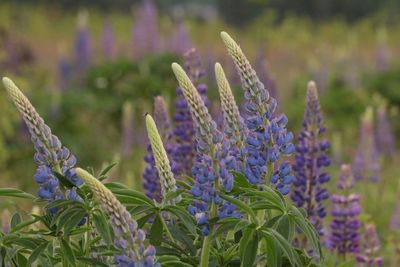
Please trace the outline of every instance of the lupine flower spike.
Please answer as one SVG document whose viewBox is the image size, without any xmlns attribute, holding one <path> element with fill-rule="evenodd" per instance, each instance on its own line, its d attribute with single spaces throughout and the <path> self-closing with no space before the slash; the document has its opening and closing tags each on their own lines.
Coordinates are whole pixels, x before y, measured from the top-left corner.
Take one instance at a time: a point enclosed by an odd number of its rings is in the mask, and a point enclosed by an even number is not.
<svg viewBox="0 0 400 267">
<path fill-rule="evenodd" d="M 387 107 L 384 105 L 380 105 L 377 109 L 377 118 L 376 123 L 377 123 L 375 131 L 376 143 L 378 151 L 382 154 L 388 156 L 394 156 L 396 146 L 395 137 L 387 112 Z"/>
<path fill-rule="evenodd" d="M 290 193 L 290 185 L 293 179 L 291 172 L 291 164 L 287 161 L 281 161 L 282 155 L 290 155 L 295 149 L 292 143 L 293 135 L 291 132 L 287 132 L 286 125 L 288 120 L 285 115 L 275 115 L 277 104 L 276 100 L 269 96 L 269 92 L 260 81 L 252 67 L 239 46 L 227 33 L 222 32 L 221 36 L 229 53 L 232 57 L 239 75 L 240 75 L 243 88 L 245 92 L 246 108 L 247 113 L 246 122 L 249 132 L 247 139 L 247 157 L 245 174 L 250 182 L 262 186 L 267 182 L 272 184 L 284 195 Z M 267 181 L 267 174 L 271 179 Z"/>
<path fill-rule="evenodd" d="M 220 190 L 230 191 L 233 187 L 233 175 L 228 171 L 235 169 L 236 165 L 235 158 L 228 154 L 229 148 L 229 144 L 221 132 L 217 130 L 216 124 L 212 119 L 201 97 L 185 72 L 177 63 L 173 63 L 172 68 L 189 106 L 196 131 L 196 137 L 197 153 L 195 163 L 192 172 L 196 180 L 191 190 L 192 194 L 200 199 L 194 203 L 194 206 L 190 206 L 189 210 L 196 218 L 199 225 L 206 225 L 203 229 L 203 234 L 207 235 L 209 231 L 207 223 L 209 217 L 215 217 L 217 214 L 217 209 L 221 202 L 219 195 Z M 237 216 L 232 206 L 228 207 L 224 205 L 219 211 L 218 217 Z"/>
<path fill-rule="evenodd" d="M 376 145 L 375 141 L 374 132 L 374 126 L 373 111 L 372 107 L 368 107 L 364 114 L 362 118 L 361 124 L 360 137 L 358 146 L 353 165 L 354 173 L 356 180 L 368 179 L 375 182 L 379 180 L 380 173 L 381 169 L 379 155 Z"/>
<path fill-rule="evenodd" d="M 323 184 L 330 180 L 330 175 L 322 169 L 330 165 L 330 161 L 326 154 L 329 147 L 329 143 L 326 139 L 321 139 L 321 135 L 325 132 L 325 128 L 318 98 L 317 88 L 314 82 L 310 81 L 308 85 L 306 106 L 302 128 L 301 132 L 298 137 L 298 141 L 296 147 L 296 162 L 293 168 L 295 172 L 295 178 L 293 183 L 295 187 L 291 197 L 297 206 L 305 208 L 307 215 L 314 226 L 318 231 L 320 235 L 323 235 L 323 224 L 322 219 L 326 216 L 326 212 L 322 202 L 330 197 Z"/>
<path fill-rule="evenodd" d="M 47 126 L 30 102 L 9 78 L 3 78 L 3 83 L 7 91 L 9 96 L 14 103 L 21 114 L 29 130 L 34 147 L 36 151 L 34 159 L 38 166 L 38 168 L 34 176 L 36 182 L 41 186 L 38 192 L 40 198 L 50 201 L 57 199 L 63 199 L 65 196 L 60 187 L 59 182 L 53 173 L 55 171 L 62 174 L 72 183 L 76 186 L 83 184 L 72 168 L 73 168 L 76 163 L 76 159 L 67 148 L 63 146 L 58 138 L 51 133 L 51 129 Z"/>
<path fill-rule="evenodd" d="M 196 143 L 195 140 L 195 131 L 188 104 L 183 94 L 182 89 L 178 87 L 176 91 L 177 93 L 177 97 L 175 102 L 176 108 L 176 112 L 173 118 L 175 122 L 174 135 L 175 147 L 172 156 L 173 161 L 175 165 L 173 170 L 177 177 L 190 173 L 192 169 L 195 156 Z M 207 86 L 199 81 L 203 76 L 204 78 L 205 73 L 201 66 L 199 55 L 195 49 L 191 49 L 184 55 L 185 61 L 185 68 L 189 77 L 200 95 L 206 106 L 208 106 L 208 100 L 206 94 L 207 90 Z"/>
<path fill-rule="evenodd" d="M 171 142 L 172 136 L 172 131 L 167 108 L 165 101 L 161 96 L 157 96 L 154 100 L 154 120 L 158 128 L 157 129 L 162 141 L 165 145 L 166 152 L 168 156 L 172 155 L 175 148 L 173 143 Z M 147 147 L 147 153 L 144 158 L 144 160 L 146 163 L 146 167 L 143 174 L 143 185 L 146 194 L 149 198 L 154 199 L 160 203 L 162 199 L 161 188 L 159 173 L 156 167 L 156 163 L 150 142 Z M 171 161 L 172 172 L 175 174 L 176 168 L 174 168 L 175 164 Z"/>
<path fill-rule="evenodd" d="M 116 54 L 116 46 L 114 33 L 111 22 L 107 20 L 104 25 L 102 35 L 101 43 L 104 57 L 109 60 L 114 59 Z"/>
<path fill-rule="evenodd" d="M 344 165 L 341 166 L 341 172 L 337 188 L 343 192 L 341 195 L 335 194 L 331 196 L 332 206 L 333 204 L 331 212 L 333 218 L 330 227 L 330 234 L 328 244 L 330 249 L 336 252 L 338 256 L 345 258 L 347 254 L 356 254 L 360 252 L 360 230 L 361 224 L 359 217 L 361 210 L 360 203 L 360 196 L 357 194 L 351 193 L 351 190 L 354 185 L 354 179 L 350 165 Z"/>
<path fill-rule="evenodd" d="M 155 262 L 155 255 L 156 251 L 154 247 L 150 245 L 146 249 L 144 243 L 146 236 L 144 231 L 138 228 L 138 224 L 131 216 L 124 206 L 120 203 L 110 190 L 103 185 L 99 180 L 83 169 L 77 168 L 76 171 L 78 175 L 93 192 L 95 197 L 100 203 L 103 210 L 110 219 L 116 238 L 115 242 L 115 246 L 121 250 L 121 254 L 114 257 L 115 265 L 119 267 L 130 266 L 144 266 L 148 267 L 157 266 L 161 266 Z"/>
<path fill-rule="evenodd" d="M 238 166 L 237 171 L 244 171 L 246 162 L 246 141 L 248 130 L 241 116 L 229 84 L 222 67 L 219 63 L 215 63 L 215 73 L 218 86 L 221 103 L 221 107 L 223 112 L 224 124 L 223 128 L 226 136 L 230 142 L 231 151 L 234 151 L 235 156 L 237 160 Z"/>
<path fill-rule="evenodd" d="M 77 21 L 78 26 L 75 39 L 75 53 L 76 67 L 78 71 L 78 75 L 82 77 L 84 71 L 88 68 L 91 62 L 91 54 L 92 50 L 91 43 L 91 39 L 88 27 L 87 28 L 88 16 L 89 16 L 88 12 L 84 10 L 79 12 L 78 16 Z"/>
<path fill-rule="evenodd" d="M 382 257 L 378 256 L 378 253 L 380 249 L 380 241 L 374 224 L 366 224 L 362 242 L 362 252 L 356 256 L 357 261 L 360 263 L 362 267 L 379 267 L 383 266 L 383 262 L 384 262 Z"/>
<path fill-rule="evenodd" d="M 163 200 L 167 193 L 176 191 L 176 185 L 174 176 L 172 172 L 167 153 L 164 148 L 163 143 L 159 134 L 155 123 L 153 119 L 150 115 L 146 115 L 146 126 L 151 147 L 154 157 L 155 163 L 158 173 L 159 181 L 161 189 L 161 195 Z M 180 199 L 179 198 L 171 201 L 171 205 Z"/>
</svg>

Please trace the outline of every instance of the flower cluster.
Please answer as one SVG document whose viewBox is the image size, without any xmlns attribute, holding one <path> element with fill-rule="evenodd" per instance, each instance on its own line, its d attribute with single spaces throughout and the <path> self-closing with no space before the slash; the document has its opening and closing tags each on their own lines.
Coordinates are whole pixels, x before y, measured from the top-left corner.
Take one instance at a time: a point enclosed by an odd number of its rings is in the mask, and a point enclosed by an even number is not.
<svg viewBox="0 0 400 267">
<path fill-rule="evenodd" d="M 158 180 L 157 182 L 160 186 L 161 195 L 159 200 L 164 199 L 164 198 L 168 192 L 172 192 L 176 190 L 175 178 L 172 172 L 167 153 L 164 148 L 163 143 L 160 136 L 155 123 L 153 119 L 150 115 L 146 115 L 146 126 L 151 147 L 152 154 L 155 162 L 154 161 L 157 172 L 157 176 Z M 170 202 L 173 204 L 180 199 L 175 199 Z"/>
<path fill-rule="evenodd" d="M 158 33 L 157 20 L 157 10 L 153 0 L 143 0 L 142 6 L 136 14 L 137 18 L 135 20 L 133 24 L 132 32 L 133 36 L 133 55 L 135 58 L 139 58 L 149 53 L 156 52 L 160 51 L 160 42 Z"/>
<path fill-rule="evenodd" d="M 91 54 L 92 50 L 91 43 L 91 39 L 89 31 L 87 27 L 88 14 L 87 11 L 83 11 L 78 14 L 78 27 L 75 38 L 75 54 L 76 66 L 78 75 L 82 75 L 82 74 L 89 66 L 91 62 Z"/>
<path fill-rule="evenodd" d="M 353 165 L 354 174 L 355 180 L 369 179 L 375 182 L 379 180 L 380 173 L 381 169 L 379 157 L 375 141 L 374 132 L 373 111 L 372 107 L 368 107 L 365 113 L 362 118 L 360 135 L 359 142 Z"/>
<path fill-rule="evenodd" d="M 222 202 L 219 196 L 219 191 L 222 189 L 227 191 L 231 191 L 233 187 L 233 175 L 228 171 L 235 169 L 236 165 L 235 158 L 229 154 L 229 144 L 226 140 L 223 135 L 217 128 L 216 124 L 212 119 L 203 100 L 191 81 L 182 68 L 177 63 L 173 63 L 172 68 L 187 101 L 195 127 L 196 133 L 196 149 L 197 151 L 192 173 L 196 181 L 191 190 L 192 194 L 200 199 L 200 201 L 196 201 L 194 206 L 190 206 L 189 211 L 196 217 L 198 225 L 204 225 L 202 230 L 204 235 L 209 234 L 208 218 L 217 216 L 218 208 Z M 224 211 L 220 213 L 223 215 L 228 215 L 229 210 Z"/>
<path fill-rule="evenodd" d="M 215 65 L 215 71 L 221 102 L 221 106 L 223 114 L 223 129 L 226 136 L 230 143 L 230 149 L 232 153 L 235 157 L 238 165 L 237 167 L 237 171 L 244 171 L 246 162 L 246 141 L 248 130 L 245 124 L 243 119 L 240 114 L 233 95 L 228 81 L 223 70 L 221 65 L 217 62 Z"/>
<path fill-rule="evenodd" d="M 60 187 L 58 179 L 54 176 L 54 171 L 63 174 L 70 182 L 76 186 L 82 185 L 82 182 L 76 174 L 73 168 L 76 163 L 76 159 L 67 148 L 63 146 L 58 138 L 52 134 L 50 128 L 46 125 L 44 121 L 36 111 L 29 101 L 10 79 L 6 78 L 3 78 L 4 85 L 10 97 L 21 114 L 29 130 L 34 147 L 36 151 L 34 158 L 36 163 L 38 164 L 38 168 L 34 176 L 36 182 L 41 186 L 38 192 L 39 197 L 49 201 L 57 199 L 63 199 L 65 196 Z"/>
<path fill-rule="evenodd" d="M 149 198 L 154 199 L 160 202 L 162 198 L 160 180 L 153 152 L 150 144 L 148 144 L 147 149 L 147 153 L 144 158 L 147 165 L 144 171 L 143 175 L 144 181 L 143 186 L 146 192 L 146 194 Z M 171 126 L 165 101 L 161 96 L 157 96 L 154 100 L 154 119 L 158 127 L 158 131 L 161 137 L 161 139 L 166 145 L 167 154 L 171 154 L 174 148 L 170 141 L 172 137 Z"/>
<path fill-rule="evenodd" d="M 277 103 L 275 99 L 269 96 L 269 92 L 260 81 L 252 67 L 239 46 L 227 33 L 222 32 L 221 36 L 229 53 L 233 59 L 238 72 L 241 78 L 242 85 L 245 91 L 245 96 L 246 102 L 245 107 L 247 112 L 246 121 L 249 132 L 247 139 L 247 156 L 245 174 L 251 183 L 261 185 L 265 184 L 265 180 L 268 173 L 273 173 L 274 175 L 270 182 L 283 194 L 288 194 L 290 190 L 290 185 L 292 181 L 291 166 L 285 161 L 281 162 L 281 155 L 290 155 L 295 149 L 292 143 L 293 135 L 291 132 L 287 132 L 286 127 L 288 120 L 285 115 L 279 115 L 275 114 Z"/>
<path fill-rule="evenodd" d="M 383 258 L 377 255 L 380 249 L 380 241 L 374 224 L 366 224 L 362 242 L 362 252 L 356 256 L 357 261 L 364 266 L 372 267 L 374 266 L 379 267 L 383 266 Z"/>
<path fill-rule="evenodd" d="M 179 176 L 190 173 L 193 166 L 195 156 L 196 142 L 194 137 L 195 135 L 195 131 L 188 104 L 183 94 L 182 88 L 177 87 L 177 98 L 175 104 L 176 108 L 176 112 L 173 118 L 175 123 L 174 136 L 175 147 L 171 156 L 175 165 L 174 168 L 174 173 Z M 201 67 L 198 52 L 194 49 L 190 49 L 185 55 L 185 68 L 191 80 L 196 86 L 197 91 L 200 95 L 206 106 L 208 106 L 208 100 L 206 96 L 207 87 L 205 84 L 199 83 L 199 79 L 203 77 L 205 73 Z"/>
<path fill-rule="evenodd" d="M 349 192 L 354 184 L 354 179 L 350 165 L 341 165 L 341 173 L 338 184 L 338 189 L 343 191 L 343 195 L 332 195 L 331 200 L 333 206 L 331 212 L 333 219 L 330 225 L 330 234 L 328 243 L 331 250 L 336 252 L 339 255 L 344 255 L 347 253 L 355 254 L 360 252 L 360 235 L 359 231 L 361 224 L 359 217 L 361 211 L 360 202 L 360 196 Z"/>
<path fill-rule="evenodd" d="M 391 156 L 395 153 L 395 148 L 396 146 L 394 133 L 389 120 L 387 112 L 386 106 L 382 105 L 377 108 L 376 131 L 375 135 L 377 148 L 380 153 L 384 155 Z"/>
<path fill-rule="evenodd" d="M 330 197 L 323 184 L 330 180 L 330 175 L 321 169 L 330 165 L 330 161 L 326 154 L 330 143 L 326 140 L 320 140 L 320 136 L 325 132 L 325 128 L 318 98 L 317 89 L 315 83 L 311 81 L 308 85 L 306 107 L 301 133 L 299 135 L 295 153 L 296 162 L 293 168 L 295 172 L 295 178 L 293 184 L 295 187 L 291 197 L 297 206 L 305 208 L 307 215 L 314 226 L 318 231 L 320 235 L 323 235 L 323 228 L 322 219 L 326 216 L 326 212 L 322 202 Z"/>
<path fill-rule="evenodd" d="M 138 228 L 138 224 L 131 216 L 124 206 L 119 202 L 109 189 L 104 186 L 101 182 L 83 169 L 77 168 L 76 172 L 82 179 L 86 185 L 90 187 L 105 213 L 110 217 L 115 236 L 115 246 L 122 251 L 114 257 L 114 262 L 117 267 L 130 266 L 142 266 L 151 267 L 155 266 L 159 267 L 160 265 L 155 263 L 156 249 L 152 246 L 145 247 L 144 243 L 146 236 L 144 231 Z"/>
</svg>

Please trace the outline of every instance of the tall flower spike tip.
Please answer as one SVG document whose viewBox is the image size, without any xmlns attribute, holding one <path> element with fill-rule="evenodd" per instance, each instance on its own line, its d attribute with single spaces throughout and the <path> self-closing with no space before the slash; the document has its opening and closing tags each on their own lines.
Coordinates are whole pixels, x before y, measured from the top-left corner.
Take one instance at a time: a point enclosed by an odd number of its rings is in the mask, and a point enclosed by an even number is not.
<svg viewBox="0 0 400 267">
<path fill-rule="evenodd" d="M 236 161 L 229 151 L 229 144 L 221 132 L 219 132 L 206 107 L 204 102 L 189 78 L 181 67 L 177 63 L 173 63 L 172 68 L 187 101 L 196 130 L 196 146 L 197 151 L 196 160 L 192 172 L 196 180 L 191 190 L 192 194 L 196 197 L 202 199 L 195 201 L 194 206 L 190 205 L 188 210 L 191 214 L 196 216 L 198 225 L 204 225 L 202 233 L 207 236 L 209 232 L 208 223 L 208 218 L 217 216 L 217 209 L 221 207 L 218 211 L 219 218 L 234 216 L 239 216 L 235 210 L 235 206 L 228 203 L 222 203 L 222 207 L 220 206 L 221 202 L 219 195 L 221 188 L 220 183 L 226 191 L 231 191 L 233 187 L 233 175 L 229 170 L 236 170 Z M 209 203 L 212 208 L 209 209 Z"/>
<path fill-rule="evenodd" d="M 238 73 L 241 79 L 243 89 L 246 102 L 245 107 L 248 114 L 246 118 L 246 122 L 249 132 L 247 139 L 247 154 L 245 175 L 251 183 L 262 186 L 268 181 L 284 195 L 290 193 L 290 185 L 293 179 L 291 172 L 291 166 L 289 161 L 282 161 L 282 156 L 287 156 L 294 152 L 294 145 L 292 144 L 293 134 L 286 130 L 287 118 L 284 114 L 279 115 L 275 114 L 277 103 L 275 99 L 269 96 L 269 92 L 265 88 L 257 76 L 254 70 L 239 46 L 227 33 L 222 32 L 221 36 L 224 43 L 235 64 Z M 267 177 L 267 173 L 273 173 L 271 177 Z"/>
<path fill-rule="evenodd" d="M 116 237 L 115 246 L 121 249 L 121 254 L 114 257 L 115 264 L 120 267 L 125 266 L 161 266 L 155 263 L 155 249 L 153 246 L 149 246 L 145 250 L 144 241 L 146 236 L 144 231 L 138 228 L 137 222 L 133 219 L 130 214 L 122 204 L 117 199 L 109 189 L 104 186 L 101 182 L 86 171 L 80 168 L 76 168 L 76 173 L 84 181 L 86 185 L 90 187 L 105 213 L 110 217 L 111 223 Z"/>
<path fill-rule="evenodd" d="M 164 142 L 171 137 L 171 123 L 170 118 L 168 112 L 167 105 L 163 97 L 161 96 L 156 96 L 154 99 L 154 119 L 158 127 L 159 132 L 162 140 Z"/>
<path fill-rule="evenodd" d="M 220 63 L 215 63 L 215 73 L 219 91 L 221 102 L 221 106 L 224 116 L 224 131 L 226 135 L 231 141 L 231 150 L 235 149 L 235 155 L 239 163 L 245 164 L 246 156 L 246 139 L 248 131 L 243 119 L 240 114 L 235 100 L 228 81 L 226 78 L 224 71 Z M 238 170 L 244 171 L 244 166 L 238 168 Z"/>
<path fill-rule="evenodd" d="M 301 132 L 298 137 L 298 141 L 296 145 L 296 152 L 295 157 L 296 161 L 293 167 L 295 174 L 295 178 L 293 183 L 294 189 L 291 197 L 297 206 L 305 208 L 307 215 L 312 223 L 318 231 L 321 236 L 323 235 L 323 219 L 326 215 L 326 213 L 323 201 L 329 198 L 328 192 L 323 184 L 330 180 L 330 174 L 323 172 L 323 168 L 330 165 L 330 161 L 326 154 L 330 145 L 327 140 L 321 140 L 321 135 L 325 132 L 325 128 L 318 98 L 317 88 L 314 82 L 310 81 L 308 84 L 306 104 Z"/>
<path fill-rule="evenodd" d="M 176 190 L 176 184 L 174 176 L 171 170 L 170 163 L 166 152 L 163 145 L 161 138 L 159 134 L 155 123 L 152 117 L 147 114 L 146 117 L 146 126 L 150 143 L 153 153 L 156 167 L 158 171 L 161 187 L 161 193 L 164 198 L 168 192 L 172 192 Z M 181 199 L 175 199 L 170 202 L 174 203 Z"/>
<path fill-rule="evenodd" d="M 82 182 L 72 169 L 76 163 L 76 159 L 67 148 L 63 146 L 58 138 L 51 133 L 51 129 L 47 126 L 30 102 L 11 80 L 8 78 L 4 77 L 2 81 L 7 91 L 9 96 L 21 114 L 28 128 L 36 151 L 35 156 L 35 161 L 39 166 L 34 176 L 36 182 L 42 186 L 38 191 L 38 196 L 49 201 L 56 199 L 64 198 L 64 196 L 60 190 L 58 180 L 54 175 L 53 170 L 61 173 L 75 185 L 79 186 Z"/>
</svg>

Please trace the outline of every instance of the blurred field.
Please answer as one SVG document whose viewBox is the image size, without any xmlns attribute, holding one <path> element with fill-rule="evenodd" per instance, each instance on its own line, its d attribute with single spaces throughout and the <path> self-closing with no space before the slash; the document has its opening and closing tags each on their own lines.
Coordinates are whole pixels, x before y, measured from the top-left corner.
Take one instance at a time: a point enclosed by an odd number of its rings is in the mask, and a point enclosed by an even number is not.
<svg viewBox="0 0 400 267">
<path fill-rule="evenodd" d="M 170 14 L 160 13 L 157 19 L 158 31 L 162 48 L 159 52 L 134 59 L 132 53 L 135 49 L 135 42 L 132 38 L 133 16 L 125 13 L 89 9 L 87 25 L 90 34 L 92 59 L 86 72 L 72 78 L 65 89 L 61 89 L 59 66 L 60 58 L 64 58 L 72 64 L 75 60 L 74 43 L 77 27 L 77 11 L 64 11 L 52 6 L 33 6 L 0 4 L 0 30 L 17 43 L 25 45 L 32 55 L 32 59 L 27 62 L 15 62 L 16 68 L 0 65 L 0 75 L 13 78 L 66 146 L 76 155 L 81 166 L 91 166 L 98 171 L 104 164 L 115 161 L 120 162 L 112 175 L 112 179 L 123 181 L 135 188 L 141 187 L 141 176 L 144 166 L 143 157 L 146 146 L 143 113 L 152 111 L 153 96 L 160 94 L 165 96 L 173 115 L 176 83 L 169 67 L 171 62 L 177 60 L 182 62 L 182 55 L 172 52 L 169 44 L 177 26 Z M 352 162 L 357 146 L 359 134 L 360 116 L 368 105 L 376 107 L 383 102 L 388 103 L 390 119 L 399 143 L 400 122 L 399 118 L 400 92 L 400 23 L 385 23 L 373 16 L 349 24 L 340 18 L 318 23 L 310 19 L 291 16 L 276 24 L 274 12 L 268 12 L 241 28 L 227 24 L 217 17 L 208 21 L 184 17 L 184 24 L 190 37 L 190 42 L 200 53 L 207 72 L 208 95 L 213 109 L 219 101 L 212 71 L 215 62 L 220 61 L 228 73 L 239 102 L 242 95 L 240 83 L 219 37 L 220 30 L 227 31 L 238 40 L 260 75 L 264 73 L 274 80 L 280 108 L 289 117 L 289 126 L 297 135 L 303 115 L 307 80 L 315 80 L 320 91 L 322 110 L 328 125 L 327 135 L 333 144 L 331 151 L 334 163 L 330 168 L 334 178 L 330 184 L 330 192 L 335 192 L 339 163 Z M 393 157 L 381 157 L 383 171 L 379 183 L 364 181 L 357 184 L 356 191 L 362 195 L 363 219 L 377 224 L 387 266 L 398 266 L 400 239 L 399 232 L 389 229 L 389 223 L 396 204 L 400 199 L 399 172 L 400 155 L 397 149 Z M 34 173 L 33 150 L 26 131 L 14 107 L 8 101 L 5 92 L 0 90 L 0 187 L 18 187 L 34 193 L 37 188 L 32 179 Z M 133 139 L 131 143 L 132 154 L 126 156 L 121 155 L 123 143 L 123 104 L 132 103 Z M 102 51 L 101 42 L 103 27 L 106 21 L 110 22 L 115 35 L 116 55 L 114 59 L 106 59 Z M 0 39 L 0 63 L 7 59 L 6 39 Z M 1 200 L 0 208 L 18 209 L 14 202 Z M 114 79 L 121 79 L 117 82 L 100 86 L 102 81 L 110 81 Z"/>
</svg>

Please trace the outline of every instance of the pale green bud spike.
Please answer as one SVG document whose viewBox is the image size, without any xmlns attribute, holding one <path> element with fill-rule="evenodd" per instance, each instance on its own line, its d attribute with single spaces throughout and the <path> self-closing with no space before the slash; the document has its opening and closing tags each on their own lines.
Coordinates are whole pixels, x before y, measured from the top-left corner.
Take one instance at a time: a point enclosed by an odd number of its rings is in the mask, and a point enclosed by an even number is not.
<svg viewBox="0 0 400 267">
<path fill-rule="evenodd" d="M 236 136 L 236 140 L 237 144 L 240 148 L 244 148 L 245 144 L 244 136 L 246 135 L 247 129 L 244 124 L 243 119 L 241 116 L 232 92 L 228 81 L 226 77 L 223 69 L 220 63 L 215 63 L 215 71 L 221 102 L 221 107 L 223 111 L 225 120 L 227 124 L 233 131 Z"/>
<path fill-rule="evenodd" d="M 23 118 L 28 125 L 29 130 L 33 131 L 34 134 L 38 136 L 45 132 L 44 126 L 44 121 L 36 111 L 30 102 L 14 83 L 10 78 L 4 77 L 2 80 L 5 88 L 9 96 L 16 106 L 18 110 L 21 114 Z M 47 128 L 46 131 L 47 133 Z"/>
<path fill-rule="evenodd" d="M 161 189 L 161 193 L 164 199 L 167 193 L 172 192 L 176 190 L 176 182 L 173 174 L 171 170 L 170 163 L 155 123 L 152 117 L 148 113 L 146 116 L 146 125 L 148 136 L 155 160 L 155 164 L 159 174 Z M 181 199 L 174 199 L 172 202 L 174 203 Z"/>
<path fill-rule="evenodd" d="M 253 103 L 261 103 L 258 107 L 258 113 L 265 114 L 266 110 L 268 106 L 267 102 L 269 98 L 268 92 L 260 81 L 256 73 L 252 67 L 250 63 L 242 51 L 239 45 L 225 32 L 221 32 L 221 37 L 228 51 L 234 62 L 241 79 L 243 87 L 247 94 L 246 99 L 249 100 L 251 99 Z"/>
<path fill-rule="evenodd" d="M 212 140 L 212 131 L 210 123 L 212 122 L 212 119 L 205 104 L 192 82 L 183 69 L 180 65 L 176 63 L 172 63 L 172 68 L 175 75 L 182 90 L 191 112 L 191 116 L 195 123 L 199 125 L 202 130 L 207 132 L 202 133 L 208 140 Z"/>
</svg>

